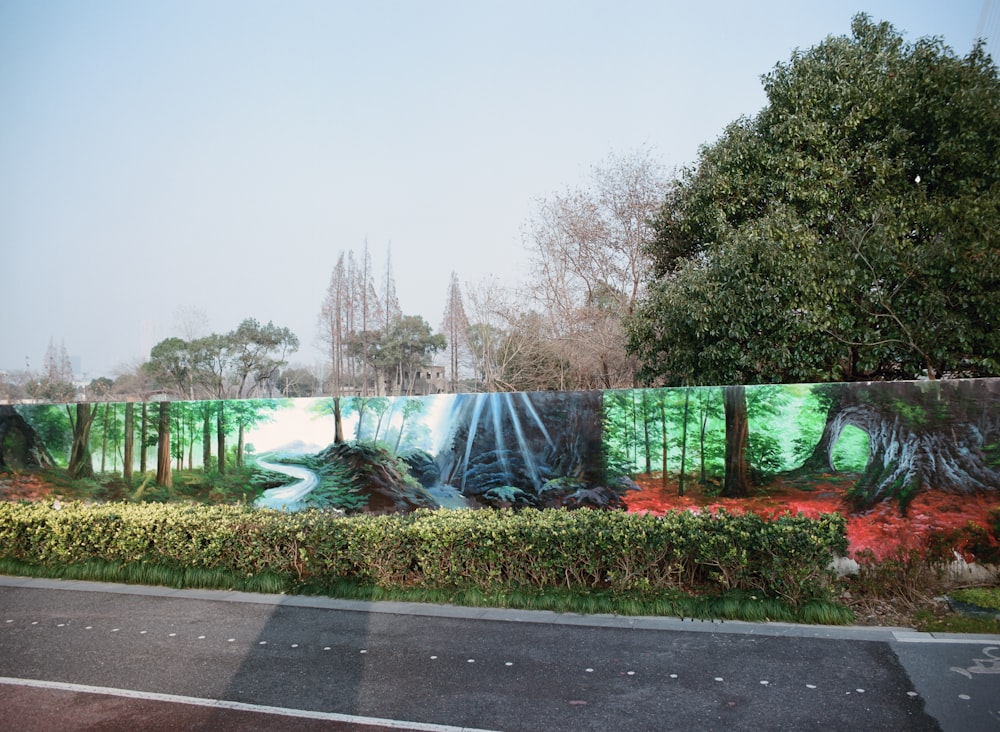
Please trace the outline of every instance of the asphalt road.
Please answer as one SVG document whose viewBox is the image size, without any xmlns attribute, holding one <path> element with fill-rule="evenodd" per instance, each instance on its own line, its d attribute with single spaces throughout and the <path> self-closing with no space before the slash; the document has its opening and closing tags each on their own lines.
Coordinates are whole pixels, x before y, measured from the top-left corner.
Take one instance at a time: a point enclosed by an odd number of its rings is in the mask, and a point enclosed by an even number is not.
<svg viewBox="0 0 1000 732">
<path fill-rule="evenodd" d="M 1000 637 L 937 636 L 898 629 L 842 628 L 598 616 L 347 601 L 0 577 L 0 728 L 24 730 L 210 729 L 405 730 L 767 730 L 1000 730 Z"/>
</svg>

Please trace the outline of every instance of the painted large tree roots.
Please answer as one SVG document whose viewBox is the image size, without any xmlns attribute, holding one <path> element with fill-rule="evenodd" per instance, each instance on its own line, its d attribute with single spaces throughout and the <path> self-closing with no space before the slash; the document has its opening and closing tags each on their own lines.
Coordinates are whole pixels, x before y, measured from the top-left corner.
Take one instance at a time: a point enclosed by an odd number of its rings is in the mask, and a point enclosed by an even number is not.
<svg viewBox="0 0 1000 732">
<path fill-rule="evenodd" d="M 830 400 L 830 409 L 823 435 L 807 465 L 833 470 L 832 451 L 844 428 L 850 425 L 865 431 L 869 440 L 869 457 L 866 469 L 849 494 L 857 509 L 865 509 L 882 500 L 896 499 L 903 509 L 918 492 L 928 489 L 962 495 L 1000 491 L 1000 380 L 954 380 L 913 383 L 841 384 L 824 387 Z"/>
<path fill-rule="evenodd" d="M 54 465 L 52 458 L 42 441 L 32 426 L 10 405 L 0 405 L 0 469 L 15 468 L 50 468 Z"/>
</svg>

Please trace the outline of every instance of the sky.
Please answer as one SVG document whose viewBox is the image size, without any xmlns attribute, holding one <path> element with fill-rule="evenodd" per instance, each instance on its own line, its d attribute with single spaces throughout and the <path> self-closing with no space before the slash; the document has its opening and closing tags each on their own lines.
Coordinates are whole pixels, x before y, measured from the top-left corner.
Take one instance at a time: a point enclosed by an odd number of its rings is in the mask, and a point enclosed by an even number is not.
<svg viewBox="0 0 1000 732">
<path fill-rule="evenodd" d="M 1000 59 L 1000 0 L 859 0 L 854 4 L 803 0 L 687 2 L 616 0 L 510 0 L 397 2 L 165 0 L 4 0 L 0 7 L 0 371 L 40 370 L 49 344 L 66 349 L 84 380 L 129 371 L 164 337 L 184 335 L 184 313 L 202 312 L 209 332 L 227 332 L 249 317 L 292 329 L 302 343 L 292 362 L 310 367 L 323 360 L 316 322 L 336 259 L 367 244 L 379 271 L 389 258 L 403 312 L 440 327 L 452 271 L 467 292 L 492 280 L 508 286 L 524 281 L 530 272 L 522 232 L 540 198 L 585 184 L 592 168 L 614 155 L 646 150 L 668 170 L 694 163 L 700 145 L 713 143 L 728 124 L 765 106 L 761 75 L 830 35 L 846 35 L 857 11 L 890 22 L 910 40 L 936 35 L 961 56 L 983 35 L 994 59 Z"/>
</svg>

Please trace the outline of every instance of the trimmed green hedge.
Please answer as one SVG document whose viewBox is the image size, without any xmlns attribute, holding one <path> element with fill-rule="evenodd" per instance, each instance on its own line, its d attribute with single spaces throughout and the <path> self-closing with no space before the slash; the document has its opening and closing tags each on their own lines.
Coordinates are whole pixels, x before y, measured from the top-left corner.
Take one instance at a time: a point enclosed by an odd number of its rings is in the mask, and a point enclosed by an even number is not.
<svg viewBox="0 0 1000 732">
<path fill-rule="evenodd" d="M 0 508 L 0 558 L 53 566 L 92 561 L 225 571 L 248 577 L 268 573 L 311 584 L 347 579 L 380 587 L 473 588 L 488 592 L 522 588 L 604 588 L 621 592 L 672 590 L 706 593 L 743 589 L 798 605 L 830 596 L 831 558 L 847 551 L 846 520 L 834 513 L 817 519 L 786 515 L 768 521 L 752 514 L 674 512 L 663 517 L 614 511 L 568 510 L 520 511 L 422 511 L 390 516 L 342 516 L 313 510 L 291 513 L 232 506 L 184 506 L 164 504 L 64 504 L 57 510 L 46 504 L 1 503 Z"/>
</svg>

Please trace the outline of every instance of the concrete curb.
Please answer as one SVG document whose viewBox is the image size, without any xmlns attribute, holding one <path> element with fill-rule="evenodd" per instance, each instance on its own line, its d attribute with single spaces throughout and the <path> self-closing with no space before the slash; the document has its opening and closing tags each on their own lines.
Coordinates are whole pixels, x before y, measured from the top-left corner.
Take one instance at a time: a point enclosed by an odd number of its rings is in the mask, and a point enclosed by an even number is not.
<svg viewBox="0 0 1000 732">
<path fill-rule="evenodd" d="M 652 616 L 586 615 L 539 610 L 488 608 L 387 601 L 363 601 L 311 596 L 264 594 L 220 590 L 178 589 L 166 587 L 0 575 L 0 586 L 54 590 L 111 593 L 182 599 L 324 609 L 369 613 L 522 623 L 532 623 L 642 630 L 667 630 L 697 632 L 909 643 L 1000 643 L 999 635 L 927 633 L 903 627 L 806 625 L 790 623 L 707 620 Z"/>
</svg>

